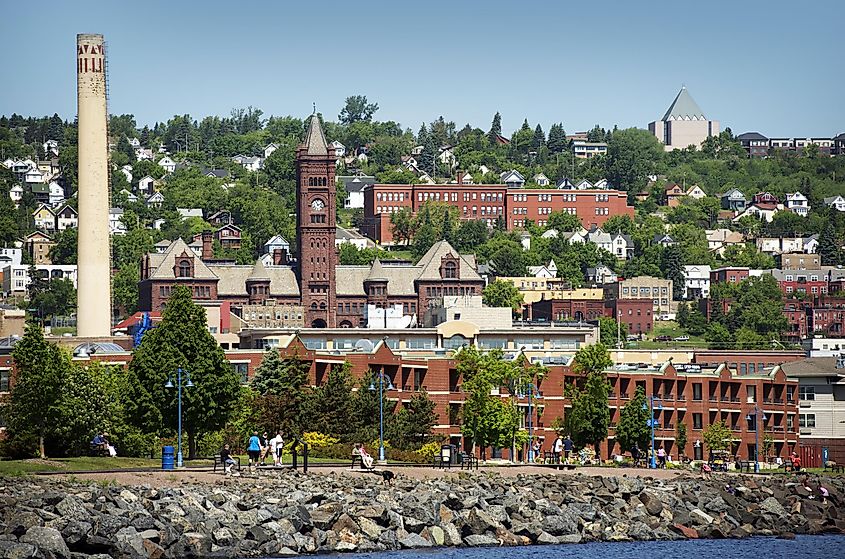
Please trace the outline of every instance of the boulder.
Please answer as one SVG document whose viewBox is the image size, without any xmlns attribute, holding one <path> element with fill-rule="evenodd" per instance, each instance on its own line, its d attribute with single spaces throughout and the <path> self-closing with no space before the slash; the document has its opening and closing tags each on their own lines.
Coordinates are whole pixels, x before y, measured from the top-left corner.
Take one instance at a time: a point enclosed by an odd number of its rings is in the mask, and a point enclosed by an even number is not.
<svg viewBox="0 0 845 559">
<path fill-rule="evenodd" d="M 787 515 L 787 513 L 785 509 L 777 499 L 773 497 L 766 497 L 760 505 L 761 510 L 767 513 L 772 514 L 779 517 L 783 517 Z"/>
<path fill-rule="evenodd" d="M 714 518 L 701 510 L 702 509 L 694 508 L 689 514 L 691 522 L 698 525 L 708 525 L 714 523 Z"/>
<path fill-rule="evenodd" d="M 542 526 L 543 530 L 554 536 L 561 536 L 579 532 L 578 531 L 578 522 L 571 516 L 555 515 L 557 516 L 549 516 L 543 519 Z"/>
<path fill-rule="evenodd" d="M 49 558 L 63 559 L 70 558 L 70 551 L 60 532 L 54 528 L 43 527 L 39 526 L 33 526 L 27 530 L 25 534 L 19 538 L 20 543 L 33 545 L 43 554 Z"/>
<path fill-rule="evenodd" d="M 470 547 L 495 546 L 500 545 L 499 540 L 495 537 L 483 534 L 473 534 L 464 538 L 464 544 Z"/>
<path fill-rule="evenodd" d="M 402 538 L 399 542 L 402 548 L 421 548 L 432 547 L 432 543 L 424 538 L 418 534 L 414 533 L 409 533 L 406 537 Z"/>
<path fill-rule="evenodd" d="M 663 504 L 659 497 L 655 493 L 646 490 L 639 494 L 639 499 L 643 504 L 650 515 L 655 516 L 659 515 L 663 508 Z"/>
</svg>

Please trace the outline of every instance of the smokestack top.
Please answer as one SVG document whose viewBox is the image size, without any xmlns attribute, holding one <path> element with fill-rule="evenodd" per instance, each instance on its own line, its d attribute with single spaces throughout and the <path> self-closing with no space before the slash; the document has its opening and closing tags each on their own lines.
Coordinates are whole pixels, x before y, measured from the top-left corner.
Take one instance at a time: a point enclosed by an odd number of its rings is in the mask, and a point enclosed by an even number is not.
<svg viewBox="0 0 845 559">
<path fill-rule="evenodd" d="M 77 41 L 103 41 L 105 37 L 101 34 L 77 34 Z"/>
</svg>

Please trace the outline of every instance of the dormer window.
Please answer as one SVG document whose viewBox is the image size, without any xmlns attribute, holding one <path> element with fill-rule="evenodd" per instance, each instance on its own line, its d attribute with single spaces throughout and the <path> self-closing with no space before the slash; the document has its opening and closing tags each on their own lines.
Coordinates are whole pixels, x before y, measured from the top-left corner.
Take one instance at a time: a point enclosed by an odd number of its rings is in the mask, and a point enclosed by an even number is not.
<svg viewBox="0 0 845 559">
<path fill-rule="evenodd" d="M 193 277 L 194 267 L 193 257 L 188 255 L 185 251 L 179 256 L 177 257 L 174 266 L 173 270 L 175 278 L 189 278 Z"/>
<path fill-rule="evenodd" d="M 444 267 L 444 278 L 449 279 L 457 279 L 457 265 L 453 262 L 447 262 Z"/>
</svg>

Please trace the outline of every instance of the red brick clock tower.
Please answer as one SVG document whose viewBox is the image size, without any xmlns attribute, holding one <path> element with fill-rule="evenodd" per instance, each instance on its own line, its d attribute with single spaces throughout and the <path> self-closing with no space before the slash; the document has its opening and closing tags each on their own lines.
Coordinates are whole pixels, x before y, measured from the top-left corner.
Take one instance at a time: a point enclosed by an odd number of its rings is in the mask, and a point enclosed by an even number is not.
<svg viewBox="0 0 845 559">
<path fill-rule="evenodd" d="M 337 262 L 335 221 L 336 209 L 335 178 L 336 157 L 329 150 L 318 116 L 313 114 L 310 120 L 304 142 L 298 147 L 296 157 L 297 183 L 297 222 L 299 265 L 299 282 L 302 304 L 305 309 L 305 327 L 336 327 L 335 289 L 335 270 Z"/>
</svg>

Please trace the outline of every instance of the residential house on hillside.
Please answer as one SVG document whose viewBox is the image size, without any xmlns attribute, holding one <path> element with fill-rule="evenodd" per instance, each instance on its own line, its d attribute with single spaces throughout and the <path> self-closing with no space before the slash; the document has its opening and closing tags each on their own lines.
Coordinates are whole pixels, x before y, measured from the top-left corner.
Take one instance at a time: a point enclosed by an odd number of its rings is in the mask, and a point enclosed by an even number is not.
<svg viewBox="0 0 845 559">
<path fill-rule="evenodd" d="M 581 159 L 589 159 L 601 155 L 607 155 L 608 144 L 604 142 L 592 142 L 580 140 L 574 140 L 572 143 L 572 151 L 575 157 Z"/>
<path fill-rule="evenodd" d="M 748 202 L 742 192 L 735 188 L 733 188 L 721 195 L 721 205 L 723 209 L 737 212 L 741 212 L 745 211 Z"/>
<path fill-rule="evenodd" d="M 708 265 L 685 265 L 683 270 L 685 280 L 682 297 L 686 300 L 705 298 L 709 298 L 710 284 L 710 277 L 711 267 Z"/>
<path fill-rule="evenodd" d="M 676 184 L 671 184 L 666 186 L 664 193 L 666 201 L 666 205 L 669 207 L 678 207 L 681 203 L 681 198 L 686 195 L 680 185 Z"/>
<path fill-rule="evenodd" d="M 232 217 L 231 212 L 227 210 L 220 210 L 210 215 L 207 221 L 213 226 L 218 228 L 230 224 L 234 224 Z"/>
<path fill-rule="evenodd" d="M 804 239 L 800 237 L 793 237 L 771 238 L 761 237 L 756 239 L 756 245 L 759 251 L 767 254 L 776 255 L 788 253 L 804 252 Z"/>
<path fill-rule="evenodd" d="M 522 188 L 525 183 L 525 179 L 522 174 L 515 170 L 510 170 L 512 171 L 507 171 L 500 174 L 501 182 L 506 185 L 510 188 Z"/>
<path fill-rule="evenodd" d="M 219 241 L 223 249 L 228 250 L 239 250 L 242 245 L 242 232 L 240 228 L 232 224 L 228 224 L 215 231 L 214 238 Z"/>
<path fill-rule="evenodd" d="M 344 157 L 346 153 L 346 149 L 345 145 L 340 142 L 336 140 L 329 144 L 329 148 L 334 151 L 335 157 L 339 159 Z"/>
<path fill-rule="evenodd" d="M 158 161 L 158 165 L 162 167 L 168 174 L 175 172 L 176 168 L 176 163 L 173 159 L 166 155 Z"/>
<path fill-rule="evenodd" d="M 111 235 L 121 235 L 125 234 L 127 230 L 125 225 L 122 220 L 125 211 L 121 208 L 109 208 L 109 230 Z"/>
<path fill-rule="evenodd" d="M 744 217 L 750 215 L 767 222 L 771 222 L 775 214 L 779 211 L 783 210 L 783 206 L 775 196 L 767 192 L 762 192 L 754 195 L 750 204 L 746 206 L 746 209 L 734 217 L 734 221 L 738 221 Z"/>
<path fill-rule="evenodd" d="M 551 181 L 549 179 L 544 173 L 537 173 L 532 179 L 536 185 L 546 187 L 544 186 L 549 186 Z"/>
<path fill-rule="evenodd" d="M 49 233 L 55 230 L 56 222 L 56 218 L 55 214 L 49 205 L 41 203 L 32 213 L 35 228 Z"/>
<path fill-rule="evenodd" d="M 134 203 L 138 201 L 138 200 L 137 196 L 130 192 L 126 189 L 120 189 L 122 190 L 118 193 L 124 197 L 125 197 L 126 201 L 130 203 Z"/>
<path fill-rule="evenodd" d="M 149 207 L 153 207 L 160 208 L 165 199 L 163 194 L 159 191 L 154 193 L 147 199 L 146 204 Z"/>
<path fill-rule="evenodd" d="M 354 230 L 347 229 L 337 226 L 336 229 L 335 246 L 340 246 L 344 244 L 351 244 L 360 250 L 374 247 L 375 243 L 366 237 Z"/>
<path fill-rule="evenodd" d="M 340 176 L 336 179 L 342 183 L 346 192 L 346 197 L 343 204 L 345 208 L 359 209 L 364 209 L 364 188 L 371 185 L 375 184 L 376 180 L 374 176 L 369 176 L 362 175 L 358 176 Z"/>
<path fill-rule="evenodd" d="M 49 202 L 51 206 L 55 207 L 61 204 L 65 201 L 65 190 L 59 183 L 55 181 L 51 181 L 48 186 L 49 192 L 48 196 Z"/>
<path fill-rule="evenodd" d="M 51 249 L 55 244 L 51 237 L 42 231 L 36 231 L 26 236 L 23 240 L 22 247 L 29 256 L 31 262 L 37 265 L 42 264 L 53 264 L 49 254 Z"/>
<path fill-rule="evenodd" d="M 135 156 L 137 161 L 153 160 L 154 155 L 152 149 L 146 148 L 139 148 L 135 150 Z"/>
<path fill-rule="evenodd" d="M 786 200 L 785 205 L 786 209 L 803 217 L 808 215 L 810 208 L 807 197 L 797 191 L 795 192 L 786 194 Z"/>
<path fill-rule="evenodd" d="M 748 132 L 738 135 L 736 138 L 749 155 L 749 157 L 755 158 L 759 158 L 768 156 L 770 144 L 770 139 L 757 132 Z"/>
<path fill-rule="evenodd" d="M 528 275 L 539 278 L 556 278 L 558 269 L 553 259 L 547 265 L 533 266 L 528 266 Z"/>
<path fill-rule="evenodd" d="M 289 242 L 280 235 L 275 235 L 263 244 L 262 249 L 262 254 L 261 258 L 265 265 L 281 265 L 288 264 L 289 259 L 290 247 Z"/>
<path fill-rule="evenodd" d="M 672 246 L 676 245 L 678 243 L 667 233 L 658 233 L 653 238 L 653 244 L 658 245 L 665 247 Z"/>
<path fill-rule="evenodd" d="M 706 197 L 707 196 L 705 192 L 699 185 L 694 185 L 686 191 L 685 195 L 691 198 L 698 200 Z"/>
<path fill-rule="evenodd" d="M 152 176 L 147 175 L 138 180 L 138 189 L 140 193 L 146 197 L 153 191 L 155 180 Z"/>
<path fill-rule="evenodd" d="M 274 151 L 275 152 L 279 147 L 279 145 L 275 143 L 269 143 L 268 145 L 264 147 L 263 152 L 263 156 L 265 159 L 270 157 Z"/>
<path fill-rule="evenodd" d="M 241 166 L 248 171 L 254 172 L 260 170 L 263 165 L 263 158 L 256 156 L 246 156 L 242 154 L 239 154 L 231 158 L 233 161 Z"/>
<path fill-rule="evenodd" d="M 30 190 L 31 191 L 36 202 L 41 203 L 49 204 L 49 199 L 50 189 L 48 183 L 33 183 L 27 185 Z"/>
<path fill-rule="evenodd" d="M 730 246 L 741 246 L 746 244 L 742 233 L 722 228 L 724 229 L 706 230 L 705 231 L 709 251 L 722 256 L 726 248 Z"/>
<path fill-rule="evenodd" d="M 824 198 L 825 205 L 837 211 L 845 212 L 845 197 L 838 195 L 837 196 L 829 197 Z"/>
<path fill-rule="evenodd" d="M 201 208 L 176 208 L 177 213 L 184 219 L 194 218 L 203 219 L 203 212 Z"/>
<path fill-rule="evenodd" d="M 615 283 L 618 281 L 618 277 L 616 273 L 604 264 L 598 264 L 595 268 L 586 268 L 586 278 L 588 283 L 600 285 Z"/>
<path fill-rule="evenodd" d="M 17 207 L 23 196 L 24 189 L 18 184 L 14 184 L 10 189 L 9 195 L 11 199 L 15 205 Z"/>
<path fill-rule="evenodd" d="M 71 206 L 67 205 L 57 211 L 56 216 L 57 229 L 60 231 L 67 229 L 74 229 L 78 227 L 78 214 L 76 209 Z"/>
</svg>

